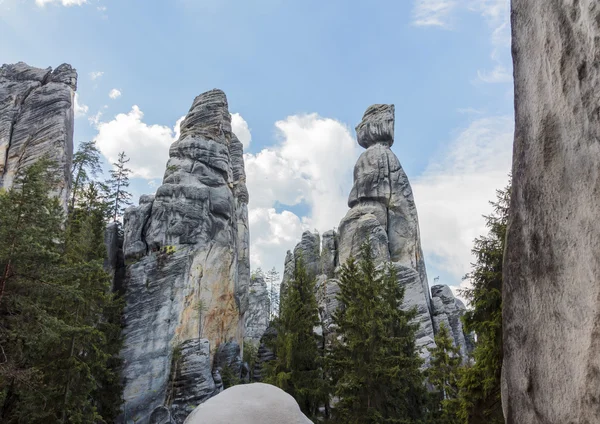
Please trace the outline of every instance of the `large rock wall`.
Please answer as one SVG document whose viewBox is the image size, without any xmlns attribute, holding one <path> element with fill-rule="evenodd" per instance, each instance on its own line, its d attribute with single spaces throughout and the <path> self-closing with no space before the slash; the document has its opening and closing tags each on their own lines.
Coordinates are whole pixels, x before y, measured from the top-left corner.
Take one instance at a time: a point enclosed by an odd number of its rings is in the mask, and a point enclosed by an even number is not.
<svg viewBox="0 0 600 424">
<path fill-rule="evenodd" d="M 554 0 L 550 1 L 512 0 L 512 25 L 515 86 L 515 138 L 513 162 L 513 180 L 504 269 L 503 308 L 504 359 L 503 368 L 503 405 L 506 422 L 510 424 L 528 424 L 599 423 L 600 415 L 600 226 L 598 218 L 600 202 L 600 3 L 596 0 Z"/>
<path fill-rule="evenodd" d="M 17 173 L 45 156 L 56 162 L 61 175 L 55 194 L 66 209 L 71 181 L 71 166 L 73 151 L 74 97 L 77 86 L 77 73 L 69 64 L 63 64 L 53 70 L 49 68 L 45 69 L 36 68 L 20 63 L 0 66 L 0 187 L 7 189 L 11 187 Z"/>
<path fill-rule="evenodd" d="M 168 402 L 175 417 L 182 416 L 180 400 L 188 397 L 198 400 L 194 387 L 201 386 L 211 390 L 210 372 L 187 372 L 178 368 L 177 364 L 199 364 L 197 359 L 210 345 L 209 360 L 202 362 L 211 365 L 215 350 L 222 344 L 231 343 L 242 346 L 244 332 L 244 316 L 248 306 L 249 264 L 247 194 L 241 144 L 231 131 L 231 120 L 225 95 L 221 90 L 212 90 L 197 97 L 181 126 L 181 136 L 171 147 L 163 182 L 154 196 L 141 196 L 140 206 L 127 208 L 124 218 L 124 254 L 127 265 L 124 322 L 123 374 L 125 383 L 122 421 L 145 423 L 154 409 Z M 183 376 L 184 387 L 167 400 L 167 389 L 175 376 Z"/>
</svg>

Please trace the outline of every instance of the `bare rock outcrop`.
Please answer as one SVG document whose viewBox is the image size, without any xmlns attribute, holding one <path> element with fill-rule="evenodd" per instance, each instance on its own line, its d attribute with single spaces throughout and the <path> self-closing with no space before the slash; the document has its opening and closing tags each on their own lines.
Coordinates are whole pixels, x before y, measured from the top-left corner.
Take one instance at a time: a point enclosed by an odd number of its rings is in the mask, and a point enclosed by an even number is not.
<svg viewBox="0 0 600 424">
<path fill-rule="evenodd" d="M 270 306 L 269 295 L 266 282 L 261 274 L 251 275 L 248 296 L 249 302 L 248 309 L 245 315 L 245 331 L 244 340 L 250 342 L 258 346 L 261 338 L 269 325 L 270 313 Z"/>
<path fill-rule="evenodd" d="M 241 143 L 231 131 L 231 120 L 225 95 L 221 90 L 213 90 L 196 97 L 188 114 L 181 124 L 181 137 L 171 145 L 163 182 L 154 196 L 142 196 L 139 206 L 127 208 L 124 218 L 124 253 L 126 264 L 124 323 L 123 374 L 125 382 L 122 420 L 146 423 L 153 410 L 160 406 L 171 406 L 174 421 L 180 424 L 183 414 L 181 404 L 189 397 L 199 401 L 210 392 L 214 380 L 210 376 L 214 353 L 222 343 L 236 343 L 238 347 L 242 345 L 244 334 L 244 316 L 248 307 L 249 263 L 247 194 Z M 185 384 L 178 385 L 172 396 L 168 397 L 168 387 L 173 384 L 173 375 L 184 378 Z M 201 370 L 186 372 L 174 362 L 200 368 L 198 358 L 205 358 Z M 208 387 L 197 395 L 198 387 Z"/>
<path fill-rule="evenodd" d="M 507 424 L 528 424 L 599 423 L 600 415 L 600 227 L 598 223 L 600 175 L 600 67 L 600 3 L 596 0 L 558 0 L 550 1 L 512 0 L 512 44 L 515 84 L 515 133 L 510 210 L 503 273 L 503 409 Z"/>
<path fill-rule="evenodd" d="M 460 349 L 460 353 L 463 361 L 467 361 L 474 347 L 474 342 L 472 336 L 464 331 L 461 317 L 465 314 L 466 308 L 462 301 L 454 296 L 449 286 L 445 285 L 436 285 L 431 287 L 433 319 L 435 333 L 438 332 L 443 322 L 448 329 L 454 341 L 454 345 Z"/>
<path fill-rule="evenodd" d="M 313 423 L 301 411 L 294 398 L 282 390 L 272 385 L 260 383 L 235 386 L 224 391 L 195 409 L 185 422 L 187 424 L 234 424 L 238 423 L 251 424 L 309 424 Z"/>
<path fill-rule="evenodd" d="M 60 172 L 59 183 L 53 195 L 57 196 L 66 210 L 68 195 L 71 183 L 71 165 L 73 152 L 74 98 L 77 85 L 77 73 L 69 64 L 62 64 L 55 69 L 49 68 L 43 69 L 32 67 L 22 62 L 0 66 L 0 187 L 7 189 L 12 187 L 14 179 L 19 170 L 26 168 L 45 156 L 55 162 Z"/>
</svg>

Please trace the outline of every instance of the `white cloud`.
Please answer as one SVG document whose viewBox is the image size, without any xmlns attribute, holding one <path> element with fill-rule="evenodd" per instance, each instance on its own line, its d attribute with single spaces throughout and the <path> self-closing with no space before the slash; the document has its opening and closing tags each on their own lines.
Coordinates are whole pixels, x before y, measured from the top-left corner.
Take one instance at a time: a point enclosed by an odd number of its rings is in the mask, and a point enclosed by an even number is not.
<svg viewBox="0 0 600 424">
<path fill-rule="evenodd" d="M 48 4 L 54 3 L 58 3 L 64 6 L 79 6 L 84 4 L 87 3 L 87 0 L 35 0 L 36 5 L 40 7 L 42 7 Z"/>
<path fill-rule="evenodd" d="M 105 6 L 99 6 L 98 5 L 97 10 L 101 12 L 105 12 L 107 11 L 107 7 Z"/>
<path fill-rule="evenodd" d="M 122 94 L 120 90 L 115 88 L 113 88 L 109 93 L 109 97 L 114 100 L 115 99 L 119 98 Z"/>
<path fill-rule="evenodd" d="M 90 72 L 89 75 L 92 80 L 95 80 L 103 76 L 104 72 L 102 71 L 92 71 L 94 72 Z"/>
<path fill-rule="evenodd" d="M 274 267 L 281 272 L 286 251 L 293 249 L 303 231 L 309 227 L 296 215 L 289 211 L 284 211 L 277 213 L 274 208 L 251 208 L 249 211 L 249 219 L 251 243 L 251 265 L 253 269 L 261 268 L 264 270 L 268 270 Z"/>
<path fill-rule="evenodd" d="M 83 117 L 87 115 L 89 108 L 88 106 L 82 103 L 80 103 L 79 98 L 79 94 L 75 92 L 74 101 L 74 110 L 75 118 Z"/>
<path fill-rule="evenodd" d="M 88 122 L 89 120 L 90 125 L 97 126 L 100 122 L 101 119 L 103 115 L 103 113 L 102 111 L 98 111 L 95 115 L 92 115 L 88 117 Z"/>
<path fill-rule="evenodd" d="M 97 122 L 98 134 L 95 138 L 99 149 L 109 162 L 115 162 L 119 152 L 124 151 L 130 159 L 128 165 L 132 172 L 132 176 L 148 179 L 162 179 L 168 157 L 168 149 L 172 142 L 176 140 L 177 129 L 159 125 L 149 125 L 143 122 L 143 112 L 135 104 L 129 113 L 118 114 L 114 119 L 108 122 Z"/>
<path fill-rule="evenodd" d="M 247 123 L 238 112 L 231 114 L 231 119 L 232 131 L 238 138 L 242 144 L 245 150 L 249 147 L 251 140 L 251 133 Z"/>
<path fill-rule="evenodd" d="M 303 230 L 316 228 L 321 233 L 336 227 L 347 211 L 347 197 L 352 184 L 352 171 L 358 155 L 358 146 L 345 125 L 332 119 L 320 117 L 316 114 L 290 116 L 275 123 L 280 142 L 255 154 L 244 154 L 250 196 L 251 250 L 253 268 L 260 266 L 264 269 L 276 268 L 281 271 L 286 250 L 292 249 L 299 239 Z M 308 216 L 300 217 L 287 210 L 277 213 L 273 207 L 278 203 L 286 205 L 304 204 L 309 208 Z"/>
<path fill-rule="evenodd" d="M 479 80 L 486 83 L 509 83 L 513 81 L 513 76 L 510 70 L 508 70 L 503 64 L 497 63 L 493 70 L 489 71 L 484 71 L 478 70 L 477 72 Z"/>
<path fill-rule="evenodd" d="M 486 233 L 485 221 L 482 215 L 491 213 L 489 202 L 495 199 L 495 191 L 506 186 L 511 165 L 513 134 L 513 118 L 506 116 L 477 119 L 457 136 L 450 146 L 428 165 L 427 170 L 412 183 L 416 201 L 418 205 L 422 245 L 428 265 L 433 265 L 438 269 L 446 272 L 458 281 L 470 270 L 470 265 L 474 260 L 471 253 L 474 239 Z"/>
<path fill-rule="evenodd" d="M 426 27 L 431 27 L 450 28 L 450 20 L 452 13 L 459 3 L 453 0 L 416 0 L 413 9 L 413 24 L 417 26 Z"/>
</svg>

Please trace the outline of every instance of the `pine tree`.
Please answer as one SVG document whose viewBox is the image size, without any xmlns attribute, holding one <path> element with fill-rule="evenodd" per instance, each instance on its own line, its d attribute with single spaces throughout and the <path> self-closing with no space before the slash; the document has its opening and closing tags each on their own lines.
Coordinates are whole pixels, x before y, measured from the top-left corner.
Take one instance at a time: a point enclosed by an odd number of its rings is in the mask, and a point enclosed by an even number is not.
<svg viewBox="0 0 600 424">
<path fill-rule="evenodd" d="M 118 218 L 123 216 L 124 211 L 127 206 L 132 204 L 131 199 L 132 195 L 126 190 L 129 185 L 129 176 L 132 171 L 125 166 L 130 159 L 128 159 L 124 152 L 119 153 L 117 162 L 113 163 L 113 168 L 110 172 L 111 178 L 106 182 L 109 189 L 109 193 L 108 198 L 112 204 L 111 209 L 111 216 L 113 221 L 117 222 Z"/>
<path fill-rule="evenodd" d="M 282 302 L 279 316 L 273 323 L 277 331 L 277 336 L 271 343 L 270 348 L 276 354 L 276 359 L 266 364 L 263 376 L 265 382 L 279 387 L 294 397 L 300 406 L 301 410 L 309 417 L 317 416 L 319 407 L 326 403 L 328 391 L 323 377 L 322 364 L 322 353 L 318 350 L 319 338 L 314 332 L 314 328 L 320 323 L 317 304 L 314 291 L 316 281 L 308 276 L 302 258 L 297 259 L 294 277 L 290 282 L 287 293 Z"/>
<path fill-rule="evenodd" d="M 473 354 L 474 363 L 464 371 L 460 382 L 461 390 L 460 398 L 461 404 L 460 414 L 464 421 L 470 424 L 499 424 L 504 423 L 500 397 L 501 393 L 502 335 L 502 267 L 510 193 L 509 187 L 497 191 L 497 198 L 495 202 L 490 202 L 493 207 L 493 214 L 485 217 L 488 234 L 475 240 L 473 251 L 476 259 L 471 272 L 464 278 L 471 282 L 472 288 L 462 291 L 471 306 L 463 316 L 466 331 L 477 334 L 477 341 Z"/>
<path fill-rule="evenodd" d="M 72 179 L 71 198 L 69 208 L 69 212 L 74 209 L 76 201 L 81 195 L 82 189 L 91 181 L 91 177 L 96 177 L 101 172 L 100 161 L 100 152 L 96 146 L 95 141 L 89 141 L 87 142 L 82 142 L 73 156 L 72 168 L 71 173 Z"/>
<path fill-rule="evenodd" d="M 48 196 L 54 186 L 56 173 L 51 162 L 41 160 L 17 175 L 14 188 L 0 194 L 0 240 L 0 266 L 3 272 L 0 282 L 0 421 L 8 423 L 26 422 L 31 423 L 66 422 L 73 423 L 110 422 L 116 412 L 107 408 L 101 414 L 101 394 L 111 392 L 112 409 L 119 407 L 118 371 L 110 366 L 110 361 L 115 359 L 120 341 L 120 326 L 109 322 L 106 317 L 117 310 L 108 289 L 111 280 L 102 268 L 104 253 L 102 242 L 104 224 L 101 213 L 77 214 L 79 231 L 65 230 L 63 210 L 57 199 Z M 118 340 L 109 347 L 109 340 Z M 117 384 L 107 387 L 116 380 Z"/>
<path fill-rule="evenodd" d="M 426 376 L 429 383 L 433 386 L 434 390 L 430 395 L 431 403 L 428 422 L 435 424 L 460 424 L 464 421 L 459 418 L 459 410 L 460 406 L 458 398 L 459 390 L 458 383 L 460 375 L 462 360 L 460 353 L 460 349 L 454 345 L 447 326 L 442 322 L 439 330 L 435 337 L 435 348 L 428 348 L 431 355 L 430 360 L 429 367 L 426 371 Z"/>
<path fill-rule="evenodd" d="M 333 411 L 336 422 L 348 424 L 391 423 L 417 423 L 423 418 L 426 396 L 423 378 L 420 368 L 423 363 L 417 352 L 415 337 L 418 324 L 412 324 L 411 320 L 416 316 L 416 310 L 403 311 L 401 307 L 405 290 L 399 285 L 395 271 L 391 265 L 380 269 L 375 267 L 371 247 L 365 243 L 361 250 L 361 259 L 358 265 L 352 257 L 342 268 L 340 278 L 338 300 L 342 306 L 334 315 L 334 322 L 337 327 L 338 337 L 331 350 L 330 370 L 335 386 L 334 395 L 339 399 Z"/>
</svg>

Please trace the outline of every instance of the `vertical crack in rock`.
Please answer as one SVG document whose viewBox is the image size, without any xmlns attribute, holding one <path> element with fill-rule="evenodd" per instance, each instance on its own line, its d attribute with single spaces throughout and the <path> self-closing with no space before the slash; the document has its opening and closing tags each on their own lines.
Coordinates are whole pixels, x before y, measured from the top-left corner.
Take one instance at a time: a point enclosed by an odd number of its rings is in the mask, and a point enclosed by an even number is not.
<svg viewBox="0 0 600 424">
<path fill-rule="evenodd" d="M 124 217 L 124 255 L 127 262 L 124 319 L 123 375 L 125 384 L 123 412 L 119 422 L 135 421 L 146 424 L 155 408 L 170 407 L 173 421 L 179 423 L 192 402 L 196 404 L 215 393 L 210 388 L 216 385 L 211 372 L 214 353 L 220 345 L 233 343 L 242 346 L 244 334 L 244 315 L 248 306 L 248 287 L 250 283 L 247 201 L 242 145 L 232 131 L 226 96 L 221 90 L 211 90 L 196 97 L 189 112 L 181 125 L 181 137 L 171 145 L 163 182 L 154 196 L 141 196 L 139 206 L 128 207 Z M 175 369 L 178 382 L 172 396 L 167 397 L 170 369 Z M 207 391 L 197 394 L 198 387 L 208 387 Z"/>
<path fill-rule="evenodd" d="M 20 62 L 0 67 L 0 187 L 8 188 L 12 187 L 15 176 L 21 170 L 31 165 L 44 156 L 55 161 L 63 177 L 53 195 L 58 197 L 65 208 L 70 188 L 70 171 L 73 149 L 73 121 L 74 117 L 73 102 L 77 81 L 76 71 L 68 64 L 59 65 L 54 71 L 50 68 L 45 69 L 35 68 Z"/>
</svg>

